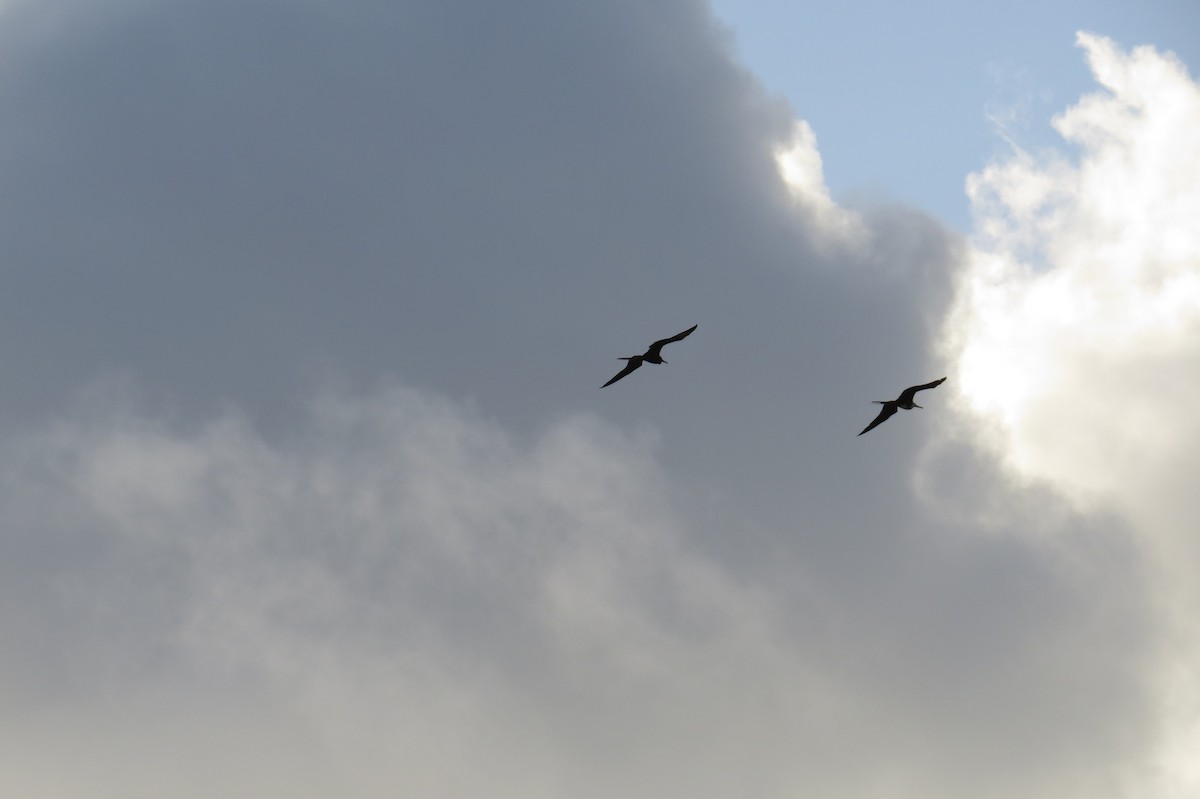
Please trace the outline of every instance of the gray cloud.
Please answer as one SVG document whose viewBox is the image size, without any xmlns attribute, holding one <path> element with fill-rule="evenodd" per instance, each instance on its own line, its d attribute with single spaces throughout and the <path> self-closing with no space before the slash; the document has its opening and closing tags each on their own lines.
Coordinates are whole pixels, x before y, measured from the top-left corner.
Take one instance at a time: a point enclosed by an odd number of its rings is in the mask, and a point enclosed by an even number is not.
<svg viewBox="0 0 1200 799">
<path fill-rule="evenodd" d="M 727 41 L 700 3 L 609 3 L 585 9 L 531 1 L 505 7 L 468 3 L 131 3 L 99 10 L 62 2 L 15 6 L 0 17 L 0 227 L 8 289 L 0 295 L 1 364 L 20 379 L 1 397 L 3 636 L 23 643 L 0 669 L 5 787 L 34 797 L 99 792 L 139 795 L 733 796 L 1113 797 L 1154 746 L 1153 665 L 1165 644 L 1146 570 L 1123 516 L 1065 504 L 1051 487 L 1018 481 L 964 437 L 922 454 L 921 443 L 951 418 L 955 388 L 856 441 L 876 399 L 951 370 L 935 336 L 954 299 L 968 247 L 918 211 L 893 207 L 833 208 L 819 183 L 789 191 L 775 161 L 794 136 L 792 112 L 733 63 Z M 599 392 L 621 356 L 694 322 L 697 333 L 627 381 Z M 856 214 L 856 235 L 838 237 L 830 210 Z M 56 764 L 64 747 L 82 765 L 68 775 Z"/>
<path fill-rule="evenodd" d="M 990 768 L 994 796 L 1082 791 L 1098 779 L 1091 765 L 1062 761 L 1057 745 L 1065 736 L 1112 755 L 1136 742 L 1137 692 L 1128 675 L 1149 632 L 1133 591 L 1139 576 L 1117 552 L 1083 535 L 1069 558 L 1049 557 L 1009 540 L 975 544 L 904 522 L 884 564 L 839 563 L 837 572 L 819 575 L 792 561 L 785 572 L 739 576 L 690 540 L 704 522 L 691 520 L 657 461 L 653 440 L 628 437 L 587 416 L 567 419 L 526 440 L 436 396 L 396 389 L 360 399 L 328 397 L 315 404 L 301 433 L 273 447 L 237 417 L 221 417 L 188 434 L 114 404 L 26 438 L 10 459 L 3 484 L 5 578 L 6 636 L 26 643 L 5 675 L 7 711 L 35 736 L 12 751 L 14 778 L 54 795 L 36 742 L 58 731 L 84 749 L 87 731 L 112 723 L 93 772 L 78 772 L 116 792 L 186 791 L 195 771 L 213 768 L 246 775 L 229 788 L 249 794 L 265 785 L 311 795 L 348 790 L 371 796 L 433 788 L 446 794 L 555 795 L 725 795 L 740 788 L 779 797 L 802 785 L 867 796 L 880 779 L 950 797 Z M 284 749 L 261 763 L 248 739 L 219 733 L 228 724 L 257 731 Z M 137 752 L 151 740 L 171 767 L 143 773 Z M 311 785 L 297 786 L 286 765 L 302 757 Z M 1132 587 L 1111 597 L 1114 574 Z M 139 712 L 114 716 L 116 699 Z M 1093 598 L 1104 589 L 1111 595 L 1099 612 Z"/>
</svg>

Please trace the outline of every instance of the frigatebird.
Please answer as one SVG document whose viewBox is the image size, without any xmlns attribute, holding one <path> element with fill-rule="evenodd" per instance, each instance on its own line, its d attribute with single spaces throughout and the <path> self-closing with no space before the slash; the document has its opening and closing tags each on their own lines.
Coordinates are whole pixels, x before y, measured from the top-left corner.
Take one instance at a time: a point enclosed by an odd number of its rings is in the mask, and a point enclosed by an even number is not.
<svg viewBox="0 0 1200 799">
<path fill-rule="evenodd" d="M 920 391 L 935 388 L 945 381 L 945 377 L 929 383 L 910 387 L 904 390 L 896 400 L 886 401 L 872 401 L 883 406 L 877 417 L 863 430 L 858 435 L 860 436 L 886 421 L 900 409 L 923 408 L 914 402 L 915 394 Z"/>
<path fill-rule="evenodd" d="M 619 358 L 628 362 L 624 369 L 617 374 L 600 388 L 606 387 L 618 381 L 637 369 L 645 362 L 655 364 L 663 364 L 667 363 L 661 356 L 661 350 L 666 344 L 682 340 L 696 330 L 699 325 L 695 325 L 690 328 L 674 336 L 656 341 L 648 348 L 644 354 Z"/>
</svg>

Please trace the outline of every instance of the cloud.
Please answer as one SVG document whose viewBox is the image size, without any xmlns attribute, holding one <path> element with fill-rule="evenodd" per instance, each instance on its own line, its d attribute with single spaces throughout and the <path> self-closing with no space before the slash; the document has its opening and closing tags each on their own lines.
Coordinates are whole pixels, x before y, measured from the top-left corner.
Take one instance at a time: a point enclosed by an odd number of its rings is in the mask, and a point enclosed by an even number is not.
<svg viewBox="0 0 1200 799">
<path fill-rule="evenodd" d="M 9 740 L 4 784 L 39 791 L 97 786 L 127 795 L 204 795 L 211 785 L 196 769 L 242 775 L 224 784 L 235 795 L 251 795 L 263 785 L 315 796 L 331 790 L 374 796 L 435 790 L 439 795 L 604 796 L 619 788 L 647 796 L 673 791 L 719 796 L 781 756 L 759 746 L 791 724 L 785 711 L 815 688 L 800 662 L 772 639 L 763 598 L 687 548 L 648 439 L 631 439 L 583 417 L 563 421 L 532 442 L 516 441 L 477 415 L 413 391 L 391 390 L 363 400 L 327 397 L 316 405 L 307 435 L 281 448 L 270 447 L 236 417 L 221 418 L 188 436 L 132 414 L 63 423 L 25 442 L 23 459 L 9 460 L 4 480 L 6 545 L 6 608 L 19 599 L 25 627 L 51 636 L 50 646 L 17 635 L 29 660 L 5 677 L 7 714 L 32 734 Z M 41 546 L 88 551 L 87 558 L 55 557 L 34 596 L 17 579 Z M 69 775 L 48 774 L 37 748 L 60 734 L 71 758 L 85 761 Z M 163 752 L 173 768 L 142 768 L 145 747 Z M 304 751 L 314 755 L 295 782 L 286 761 Z M 218 731 L 230 727 L 256 732 L 223 741 Z M 134 713 L 110 719 L 114 697 Z"/>
<path fill-rule="evenodd" d="M 269 443 L 236 413 L 184 430 L 105 393 L 68 418 L 10 443 L 2 477 L 4 636 L 21 644 L 0 679 L 6 713 L 4 787 L 42 796 L 101 789 L 124 795 L 206 795 L 214 773 L 237 775 L 220 783 L 231 796 L 286 789 L 300 796 L 437 791 L 439 795 L 726 796 L 737 789 L 781 797 L 804 785 L 864 797 L 880 780 L 946 797 L 968 784 L 999 743 L 1030 779 L 1001 781 L 993 795 L 1046 780 L 1078 784 L 1034 742 L 1063 735 L 1085 716 L 1097 722 L 1089 738 L 1103 751 L 1139 727 L 1124 701 L 1120 730 L 1111 726 L 1112 705 L 1089 707 L 1096 691 L 1136 692 L 1123 675 L 1131 657 L 1111 650 L 1110 634 L 1129 645 L 1143 617 L 1114 608 L 1098 617 L 1084 606 L 1096 578 L 1076 578 L 1007 544 L 960 552 L 919 544 L 874 591 L 851 593 L 796 566 L 748 580 L 701 548 L 679 485 L 662 471 L 654 437 L 623 434 L 586 415 L 564 419 L 530 438 L 516 437 L 470 409 L 424 392 L 394 387 L 365 397 L 327 395 L 310 405 L 308 423 L 286 442 Z M 952 563 L 956 578 L 929 583 L 915 554 L 940 551 L 933 575 Z M 853 767 L 863 747 L 880 752 L 866 780 Z M 952 743 L 959 766 L 937 765 L 936 749 Z M 1020 591 L 1026 601 L 1005 611 L 994 600 Z M 1102 652 L 1113 666 L 1075 670 Z M 1054 686 L 1071 671 L 1076 690 Z M 1083 562 L 1109 560 L 1095 550 Z"/>
<path fill-rule="evenodd" d="M 1108 40 L 1081 33 L 1080 41 L 1105 92 L 1090 95 L 1055 120 L 1056 130 L 1082 149 L 1078 163 L 1019 152 L 971 177 L 968 186 L 978 213 L 976 249 L 948 335 L 960 362 L 962 389 L 972 408 L 998 424 L 1013 465 L 1029 475 L 1052 478 L 1066 490 L 1122 493 L 1121 488 L 1190 456 L 1192 421 L 1182 405 L 1196 379 L 1194 337 L 1200 318 L 1200 241 L 1191 222 L 1200 208 L 1200 148 L 1185 131 L 1200 118 L 1200 91 L 1177 61 L 1147 48 L 1124 54 Z"/>
<path fill-rule="evenodd" d="M 782 177 L 797 204 L 797 212 L 811 215 L 816 233 L 830 238 L 843 248 L 855 247 L 855 241 L 868 235 L 868 229 L 856 214 L 838 206 L 832 199 L 825 183 L 823 165 L 815 134 L 810 125 L 802 120 L 795 122 L 791 140 L 776 151 L 776 159 Z"/>
<path fill-rule="evenodd" d="M 1200 210 L 1200 148 L 1185 131 L 1200 120 L 1200 90 L 1176 60 L 1146 47 L 1124 54 L 1109 40 L 1081 33 L 1079 40 L 1104 91 L 1086 97 L 1054 121 L 1058 131 L 1081 149 L 1077 164 L 1055 156 L 1036 158 L 1021 151 L 971 177 L 968 186 L 977 206 L 979 236 L 946 334 L 968 408 L 988 422 L 996 437 L 995 444 L 1016 470 L 1029 477 L 1048 480 L 1078 498 L 1115 500 L 1156 528 L 1180 531 L 1191 525 L 1186 492 L 1175 476 L 1193 466 L 1195 429 L 1189 398 L 1200 381 L 1196 345 L 1200 313 L 1200 240 L 1191 221 Z"/>
<path fill-rule="evenodd" d="M 1147 46 L 1126 52 L 1104 37 L 1081 32 L 1077 39 L 1101 88 L 1054 119 L 1055 129 L 1078 151 L 1075 157 L 1052 153 L 1035 156 L 1019 150 L 970 177 L 967 185 L 977 214 L 974 246 L 943 336 L 973 435 L 1023 480 L 1041 482 L 1083 507 L 1117 509 L 1129 519 L 1158 575 L 1160 613 L 1174 625 L 1158 678 L 1170 741 L 1194 740 L 1197 707 L 1193 679 L 1179 680 L 1179 673 L 1195 673 L 1199 643 L 1193 623 L 1200 598 L 1194 588 L 1194 521 L 1200 511 L 1188 479 L 1200 466 L 1193 398 L 1200 389 L 1200 237 L 1195 221 L 1200 211 L 1200 144 L 1191 133 L 1200 123 L 1200 89 L 1177 59 Z M 1155 795 L 1184 796 L 1196 791 L 1193 757 L 1175 756 Z M 1178 752 L 1187 745 L 1167 743 Z"/>
<path fill-rule="evenodd" d="M 9 367 L 40 376 L 5 396 L 6 418 L 31 417 L 112 371 L 127 371 L 171 392 L 194 413 L 231 400 L 255 414 L 284 418 L 291 394 L 328 370 L 370 386 L 384 370 L 488 402 L 498 412 L 536 422 L 527 400 L 512 398 L 513 373 L 541 392 L 592 384 L 599 354 L 611 363 L 612 332 L 664 319 L 690 325 L 702 295 L 729 288 L 723 264 L 747 257 L 739 242 L 762 232 L 755 265 L 805 257 L 788 225 L 762 225 L 763 214 L 783 221 L 786 193 L 776 177 L 770 147 L 790 131 L 789 111 L 732 63 L 706 8 L 676 1 L 649 13 L 625 2 L 579 13 L 527 1 L 501 14 L 476 2 L 386 8 L 360 1 L 334 14 L 316 4 L 208 2 L 114 4 L 75 15 L 80 3 L 50 2 L 9 15 L 0 30 L 11 66 L 0 75 L 0 100 L 9 111 L 0 125 L 0 226 L 16 286 L 1 314 L 6 335 L 31 343 L 8 354 Z"/>
<path fill-rule="evenodd" d="M 1158 756 L 1164 653 L 1176 640 L 1160 620 L 1154 570 L 1124 509 L 1064 502 L 1054 481 L 1012 475 L 973 440 L 974 416 L 914 468 L 921 443 L 950 420 L 958 375 L 928 405 L 859 440 L 872 399 L 944 373 L 953 355 L 935 347 L 968 247 L 926 214 L 890 205 L 839 208 L 825 187 L 814 133 L 734 62 L 727 40 L 699 2 L 615 2 L 569 9 L 552 2 L 301 3 L 181 1 L 109 5 L 80 17 L 76 3 L 28 3 L 0 21 L 0 239 L 11 290 L 0 295 L 0 365 L 17 380 L 0 395 L 0 635 L 21 645 L 0 664 L 0 787 L 24 795 L 135 795 L 754 796 L 1100 797 Z M 699 322 L 670 360 L 600 392 L 618 357 Z"/>
</svg>

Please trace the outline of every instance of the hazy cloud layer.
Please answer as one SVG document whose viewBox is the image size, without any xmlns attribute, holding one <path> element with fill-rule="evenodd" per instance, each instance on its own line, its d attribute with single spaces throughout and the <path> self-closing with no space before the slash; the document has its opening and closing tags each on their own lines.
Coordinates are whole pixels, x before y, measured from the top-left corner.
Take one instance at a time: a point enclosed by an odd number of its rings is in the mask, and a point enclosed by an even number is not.
<svg viewBox="0 0 1200 799">
<path fill-rule="evenodd" d="M 433 792 L 448 796 L 753 795 L 784 796 L 801 789 L 867 796 L 881 782 L 942 796 L 965 788 L 999 749 L 1028 775 L 1000 779 L 985 797 L 1096 784 L 1093 776 L 1071 774 L 1047 751 L 1060 736 L 1083 737 L 1111 755 L 1137 739 L 1106 721 L 1115 704 L 1136 715 L 1126 671 L 1138 658 L 1111 649 L 1110 638 L 1138 643 L 1141 617 L 1116 601 L 1098 615 L 1089 597 L 1098 579 L 1005 545 L 965 553 L 948 540 L 912 540 L 939 568 L 893 562 L 906 576 L 850 598 L 793 563 L 787 583 L 739 579 L 688 541 L 688 526 L 648 440 L 631 439 L 587 418 L 569 419 L 523 441 L 441 398 L 393 389 L 362 400 L 328 397 L 316 404 L 301 434 L 272 448 L 236 417 L 224 417 L 184 435 L 113 403 L 83 419 L 63 422 L 14 446 L 3 482 L 6 638 L 23 643 L 5 670 L 6 781 L 36 792 L 203 795 L 219 787 L 233 796 L 285 789 L 303 795 Z M 1082 541 L 1078 558 L 1110 573 L 1128 570 Z M 83 766 L 65 771 L 47 760 L 50 748 Z M 1092 708 L 1098 691 L 1124 697 Z M 1019 603 L 1009 610 L 992 604 L 997 593 Z M 953 577 L 927 582 L 948 567 Z M 871 775 L 859 770 L 868 751 Z"/>
<path fill-rule="evenodd" d="M 316 796 L 335 792 L 374 795 L 431 791 L 439 795 L 609 795 L 618 788 L 641 784 L 640 794 L 727 779 L 731 759 L 777 759 L 757 749 L 755 726 L 787 727 L 791 714 L 776 706 L 806 684 L 801 666 L 770 640 L 763 601 L 682 547 L 678 521 L 656 491 L 664 481 L 645 446 L 581 418 L 564 422 L 527 445 L 439 399 L 396 390 L 359 402 L 323 400 L 302 438 L 272 450 L 235 418 L 222 419 L 187 437 L 126 413 L 59 425 L 27 444 L 28 457 L 10 466 L 4 490 L 5 528 L 18 532 L 5 555 L 7 606 L 20 605 L 31 659 L 8 674 L 6 780 L 26 778 L 34 788 L 64 782 L 67 793 L 150 793 L 165 780 L 173 795 L 254 794 L 260 785 Z M 49 776 L 37 755 L 38 735 L 67 735 L 68 760 L 91 755 L 99 762 Z M 40 569 L 38 586 L 19 585 L 37 548 L 64 553 Z M 146 775 L 140 750 L 148 744 L 179 769 Z M 226 725 L 257 732 L 224 740 Z M 57 520 L 46 521 L 46 497 L 54 497 Z M 37 646 L 36 631 L 53 631 L 48 645 Z M 135 707 L 132 717 L 114 711 L 127 701 Z M 225 782 L 205 772 L 246 776 Z"/>
<path fill-rule="evenodd" d="M 734 63 L 726 39 L 701 4 L 614 2 L 582 9 L 531 0 L 506 6 L 459 0 L 392 4 L 238 2 L 16 3 L 0 16 L 0 244 L 8 290 L 0 294 L 1 363 L 20 380 L 1 398 L 0 635 L 20 645 L 0 666 L 0 789 L 28 796 L 629 796 L 1168 797 L 1184 783 L 1186 723 L 1165 701 L 1195 690 L 1180 609 L 1196 608 L 1179 568 L 1167 582 L 1144 496 L 1061 473 L 1091 450 L 1051 448 L 1023 425 L 1084 389 L 1082 380 L 1040 382 L 993 417 L 983 376 L 1021 356 L 979 348 L 1004 337 L 994 307 L 1019 316 L 1044 277 L 1078 274 L 1090 218 L 1060 186 L 1051 209 L 1013 199 L 1058 172 L 1085 176 L 1173 126 L 1148 124 L 1160 93 L 1196 88 L 1162 56 L 1086 40 L 1099 79 L 1119 98 L 1140 91 L 1137 115 L 1085 100 L 1060 125 L 1081 147 L 1079 165 L 1018 155 L 973 177 L 981 235 L 967 244 L 915 210 L 839 206 L 828 196 L 814 132 Z M 952 379 L 915 410 L 856 440 L 878 400 L 945 373 Z M 598 391 L 623 356 L 696 322 L 698 332 L 619 385 Z M 1037 350 L 1048 371 L 1089 368 L 1066 337 Z M 1156 264 L 1163 281 L 1195 271 L 1186 232 Z M 1135 167 L 1147 190 L 1187 165 L 1170 160 Z M 1188 462 L 1194 447 L 1140 451 L 1132 463 Z M 1145 366 L 1148 376 L 1178 367 L 1185 339 Z M 1128 277 L 1112 268 L 1102 284 L 1115 295 Z M 1098 170 L 1086 197 L 1115 191 Z M 1033 241 L 1043 258 L 1031 269 L 1019 253 Z"/>
</svg>

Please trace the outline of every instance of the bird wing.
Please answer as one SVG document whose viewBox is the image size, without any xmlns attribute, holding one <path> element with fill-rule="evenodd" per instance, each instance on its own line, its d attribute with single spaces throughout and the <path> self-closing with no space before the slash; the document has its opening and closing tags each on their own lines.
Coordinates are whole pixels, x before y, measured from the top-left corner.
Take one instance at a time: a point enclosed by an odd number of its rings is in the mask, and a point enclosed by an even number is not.
<svg viewBox="0 0 1200 799">
<path fill-rule="evenodd" d="M 639 355 L 630 358 L 624 368 L 601 387 L 602 388 L 618 381 L 637 369 L 642 365 L 642 359 Z"/>
<path fill-rule="evenodd" d="M 946 377 L 921 385 L 913 386 L 908 388 L 903 391 L 899 399 L 900 404 L 907 404 L 913 401 L 915 394 L 919 391 L 935 388 L 945 381 Z"/>
<path fill-rule="evenodd" d="M 897 412 L 897 405 L 894 403 L 884 403 L 883 407 L 877 417 L 865 428 L 858 434 L 860 436 L 881 424 Z"/>
<path fill-rule="evenodd" d="M 698 324 L 674 336 L 656 341 L 647 349 L 646 356 L 654 355 L 661 358 L 660 353 L 662 347 L 669 343 L 679 341 L 685 338 L 698 328 Z"/>
</svg>

